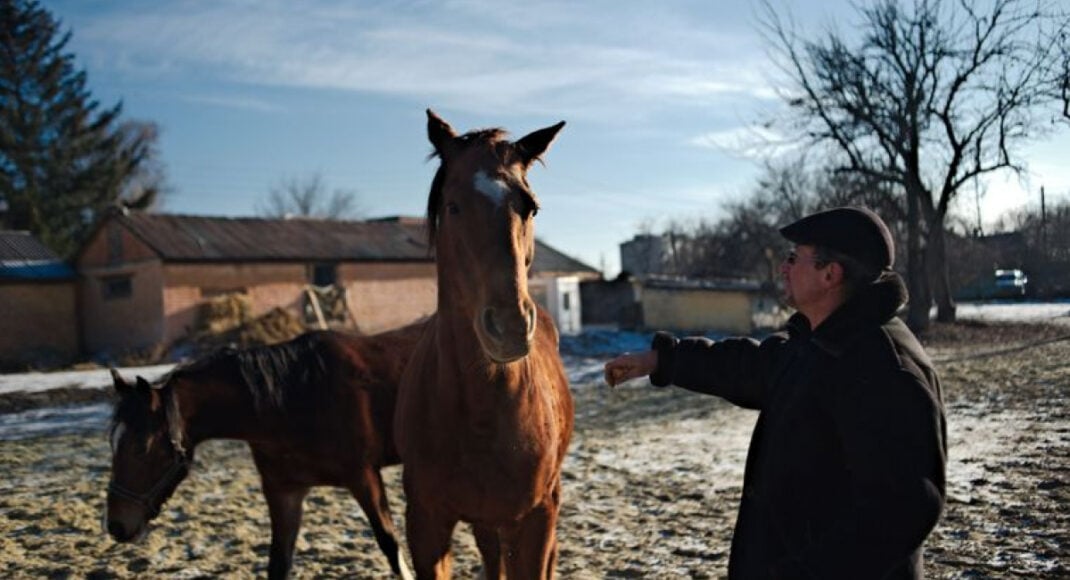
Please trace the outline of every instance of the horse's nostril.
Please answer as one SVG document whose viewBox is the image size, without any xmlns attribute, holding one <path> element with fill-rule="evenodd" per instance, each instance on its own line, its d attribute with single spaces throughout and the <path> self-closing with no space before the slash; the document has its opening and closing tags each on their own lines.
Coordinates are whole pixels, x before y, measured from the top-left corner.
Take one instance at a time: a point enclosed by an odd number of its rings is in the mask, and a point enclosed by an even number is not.
<svg viewBox="0 0 1070 580">
<path fill-rule="evenodd" d="M 482 318 L 483 325 L 488 334 L 497 339 L 501 337 L 502 333 L 501 329 L 496 324 L 494 313 L 494 309 L 489 307 L 484 309 Z"/>
<path fill-rule="evenodd" d="M 537 316 L 537 311 L 536 307 L 532 304 L 527 312 L 527 336 L 529 340 L 533 337 L 536 328 Z"/>
</svg>

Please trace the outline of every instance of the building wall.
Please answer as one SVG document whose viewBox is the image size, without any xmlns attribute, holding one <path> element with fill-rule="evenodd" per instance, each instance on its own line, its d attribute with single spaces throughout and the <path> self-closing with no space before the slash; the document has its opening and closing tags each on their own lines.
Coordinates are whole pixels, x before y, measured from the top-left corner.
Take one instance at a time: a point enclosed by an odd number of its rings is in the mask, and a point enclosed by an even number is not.
<svg viewBox="0 0 1070 580">
<path fill-rule="evenodd" d="M 162 264 L 154 252 L 129 231 L 114 222 L 107 222 L 95 232 L 78 256 L 77 267 L 80 277 L 78 288 L 78 308 L 81 321 L 82 345 L 87 354 L 107 353 L 116 354 L 131 350 L 155 346 L 164 340 L 162 280 Z M 108 289 L 109 281 L 117 281 L 129 278 L 130 292 L 128 296 L 111 296 Z"/>
<path fill-rule="evenodd" d="M 713 331 L 737 334 L 748 334 L 753 330 L 751 296 L 747 292 L 727 290 L 647 288 L 642 291 L 641 303 L 644 327 L 648 329 L 666 329 L 701 332 Z"/>
<path fill-rule="evenodd" d="M 580 290 L 582 306 L 582 322 L 584 326 L 601 325 L 615 325 L 622 329 L 634 329 L 641 326 L 640 308 L 638 300 L 639 294 L 639 282 L 633 279 L 618 279 L 606 281 L 602 280 L 584 281 L 580 283 Z"/>
<path fill-rule="evenodd" d="M 62 364 L 68 362 L 77 355 L 79 350 L 77 326 L 76 299 L 76 287 L 73 281 L 59 282 L 7 282 L 0 284 L 0 366 L 11 364 Z"/>
<path fill-rule="evenodd" d="M 667 236 L 644 234 L 634 237 L 630 240 L 620 244 L 619 247 L 622 271 L 627 272 L 635 276 L 641 276 L 651 274 L 666 274 L 674 272 L 672 261 L 671 245 Z"/>
<path fill-rule="evenodd" d="M 433 314 L 437 307 L 437 278 L 434 263 L 356 263 L 339 266 L 338 277 L 346 284 L 348 302 L 358 328 L 363 333 L 372 334 L 401 327 L 423 317 Z"/>
<path fill-rule="evenodd" d="M 290 311 L 300 317 L 303 300 L 303 292 L 308 280 L 308 267 L 302 263 L 250 263 L 231 263 L 193 264 L 167 263 L 164 268 L 163 292 L 164 298 L 163 316 L 165 320 L 164 342 L 170 343 L 199 328 L 201 305 L 206 299 L 229 293 L 244 293 L 249 299 L 251 317 L 258 317 L 277 307 Z"/>
<path fill-rule="evenodd" d="M 222 263 L 218 264 L 169 264 L 165 265 L 164 310 L 166 331 L 163 339 L 169 343 L 198 328 L 200 305 L 205 299 L 225 293 L 240 292 L 248 295 L 253 317 L 260 316 L 275 308 L 287 310 L 300 318 L 304 317 L 305 289 L 311 280 L 310 265 L 303 263 L 261 264 Z M 435 311 L 437 295 L 434 265 L 430 263 L 354 263 L 338 265 L 337 281 L 346 287 L 348 302 L 359 332 L 375 333 L 403 326 Z"/>
<path fill-rule="evenodd" d="M 153 347 L 164 341 L 163 303 L 162 282 L 163 278 L 161 261 L 155 259 L 100 268 L 80 268 L 79 305 L 81 312 L 83 347 L 88 354 L 107 353 L 116 354 L 132 350 Z M 125 296 L 111 296 L 107 287 L 113 280 L 128 280 L 130 292 Z"/>
<path fill-rule="evenodd" d="M 563 276 L 561 277 L 540 277 L 529 279 L 529 292 L 532 298 L 547 310 L 554 322 L 560 335 L 572 335 L 579 334 L 582 330 L 581 300 L 579 279 L 574 276 Z"/>
<path fill-rule="evenodd" d="M 128 230 L 114 221 L 109 221 L 97 230 L 83 248 L 79 256 L 77 265 L 79 269 L 115 266 L 125 262 L 139 262 L 158 258 L 154 251 Z"/>
</svg>

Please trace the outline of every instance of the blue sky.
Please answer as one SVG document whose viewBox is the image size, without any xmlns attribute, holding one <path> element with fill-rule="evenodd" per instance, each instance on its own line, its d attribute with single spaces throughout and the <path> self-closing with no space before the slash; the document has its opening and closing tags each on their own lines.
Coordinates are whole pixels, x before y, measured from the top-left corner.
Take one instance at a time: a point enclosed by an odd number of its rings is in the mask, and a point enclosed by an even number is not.
<svg viewBox="0 0 1070 580">
<path fill-rule="evenodd" d="M 125 118 L 152 120 L 161 127 L 160 153 L 173 191 L 165 200 L 166 212 L 231 216 L 254 215 L 270 189 L 288 179 L 320 174 L 330 189 L 355 190 L 364 217 L 422 214 L 435 163 L 428 161 L 425 108 L 431 107 L 459 130 L 503 126 L 516 137 L 563 120 L 568 121 L 542 166 L 533 167 L 529 179 L 542 201 L 536 232 L 547 243 L 613 276 L 619 269 L 618 245 L 642 230 L 658 231 L 671 220 L 717 219 L 724 202 L 740 199 L 752 189 L 759 167 L 755 160 L 730 145 L 763 115 L 777 111 L 776 75 L 755 25 L 754 3 L 741 0 L 584 1 L 424 0 L 385 2 L 234 0 L 157 2 L 86 0 L 42 1 L 75 34 L 69 46 L 88 73 L 90 90 L 105 106 L 122 99 Z M 1023 203 L 1039 204 L 1036 189 L 1045 184 L 1050 201 L 1070 197 L 1070 167 L 1059 156 L 1070 148 L 1065 132 L 1028 150 L 1032 173 L 1025 182 L 1001 178 L 988 185 L 983 207 L 986 222 Z M 853 13 L 845 0 L 786 0 L 803 32 L 851 24 Z"/>
</svg>

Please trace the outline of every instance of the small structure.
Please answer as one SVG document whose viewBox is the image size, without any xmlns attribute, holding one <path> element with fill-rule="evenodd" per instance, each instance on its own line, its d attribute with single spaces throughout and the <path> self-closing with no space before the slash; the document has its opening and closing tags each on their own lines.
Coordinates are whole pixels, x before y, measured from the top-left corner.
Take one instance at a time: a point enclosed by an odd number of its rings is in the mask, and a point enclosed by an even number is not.
<svg viewBox="0 0 1070 580">
<path fill-rule="evenodd" d="M 585 324 L 617 325 L 622 328 L 652 330 L 663 329 L 695 333 L 716 332 L 746 335 L 780 326 L 788 318 L 789 312 L 781 307 L 771 291 L 757 281 L 732 279 L 706 280 L 651 276 L 640 278 L 623 278 L 613 281 L 588 282 L 583 285 Z"/>
<path fill-rule="evenodd" d="M 578 334 L 582 329 L 582 303 L 580 289 L 580 282 L 601 279 L 601 274 L 593 268 L 560 252 L 537 239 L 534 259 L 529 280 L 529 295 L 548 310 L 554 320 L 560 334 L 567 335 Z"/>
<path fill-rule="evenodd" d="M 0 368 L 16 366 L 37 365 L 48 367 L 68 362 L 79 353 L 79 345 L 76 309 L 75 272 L 50 250 L 26 231 L 0 231 Z"/>
<path fill-rule="evenodd" d="M 621 270 L 635 276 L 644 277 L 650 275 L 666 275 L 675 272 L 675 254 L 670 235 L 640 234 L 619 245 L 621 265 Z"/>
</svg>

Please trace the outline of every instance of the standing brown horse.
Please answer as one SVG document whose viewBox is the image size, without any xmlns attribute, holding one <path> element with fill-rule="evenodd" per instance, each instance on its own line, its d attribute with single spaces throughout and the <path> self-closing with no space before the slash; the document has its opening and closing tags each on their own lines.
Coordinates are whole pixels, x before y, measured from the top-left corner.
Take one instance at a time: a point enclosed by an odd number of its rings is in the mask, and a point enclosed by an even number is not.
<svg viewBox="0 0 1070 580">
<path fill-rule="evenodd" d="M 397 386 L 406 362 L 423 330 L 422 323 L 365 338 L 333 332 L 310 332 L 284 344 L 241 350 L 227 349 L 176 370 L 153 386 L 140 376 L 132 386 L 112 370 L 119 397 L 111 424 L 112 468 L 104 519 L 107 530 L 120 543 L 145 536 L 148 525 L 188 473 L 196 445 L 209 439 L 234 439 L 248 441 L 268 504 L 272 530 L 268 575 L 271 579 L 287 577 L 292 566 L 294 545 L 301 522 L 303 500 L 311 486 L 334 486 L 349 489 L 368 517 L 379 545 L 395 573 L 411 578 L 401 555 L 379 469 L 400 461 L 391 437 Z"/>
<path fill-rule="evenodd" d="M 561 499 L 561 467 L 573 429 L 573 404 L 558 350 L 558 336 L 551 319 L 528 295 L 527 276 L 534 252 L 533 220 L 539 205 L 525 178 L 528 169 L 548 148 L 563 122 L 510 143 L 498 128 L 458 136 L 448 124 L 428 110 L 428 133 L 441 164 L 432 184 L 428 205 L 429 242 L 436 254 L 438 277 L 438 311 L 429 322 L 402 379 L 394 433 L 404 464 L 403 478 L 407 501 L 406 530 L 417 578 L 447 578 L 451 567 L 449 550 L 452 532 L 458 521 L 471 522 L 487 578 L 551 578 L 557 562 L 556 525 Z"/>
</svg>

